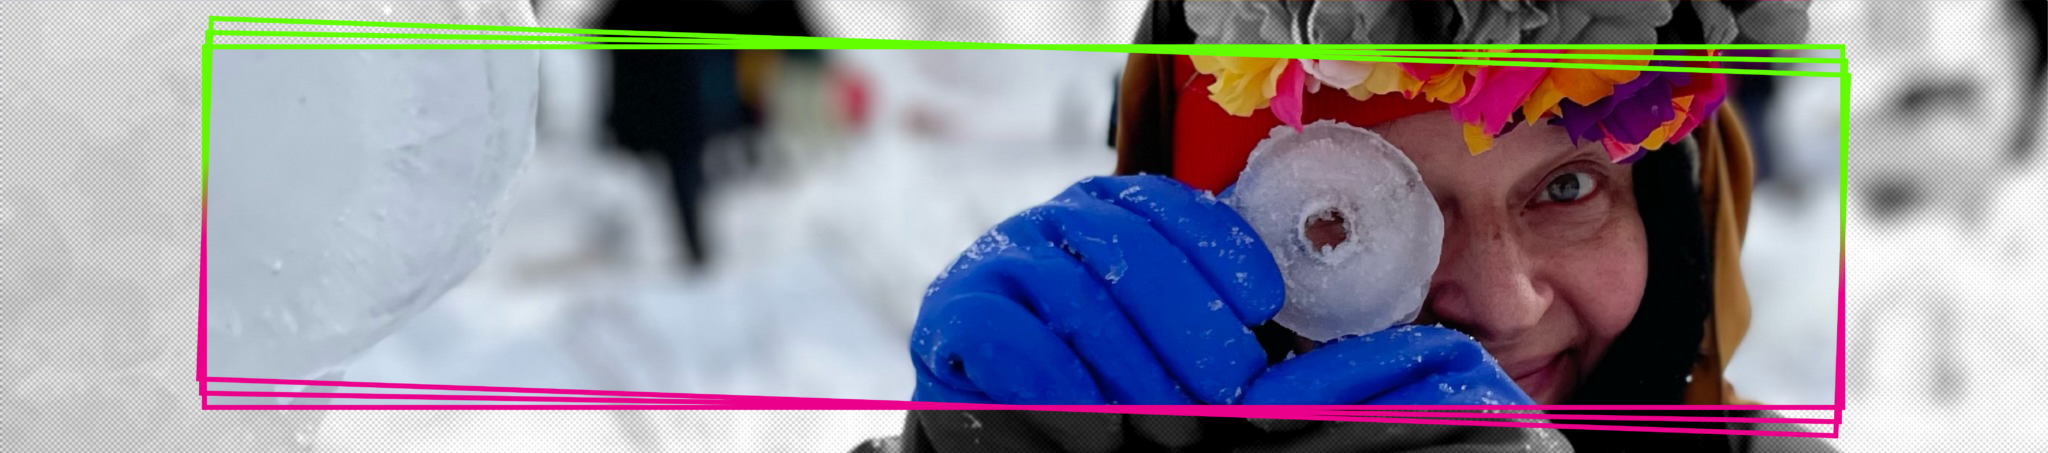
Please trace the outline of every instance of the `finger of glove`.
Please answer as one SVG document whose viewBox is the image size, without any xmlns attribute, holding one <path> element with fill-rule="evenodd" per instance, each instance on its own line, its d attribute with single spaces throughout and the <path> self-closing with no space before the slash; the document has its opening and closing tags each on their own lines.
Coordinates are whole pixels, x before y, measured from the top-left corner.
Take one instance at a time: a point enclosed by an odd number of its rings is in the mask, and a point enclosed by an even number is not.
<svg viewBox="0 0 2048 453">
<path fill-rule="evenodd" d="M 990 234 L 1005 238 L 1006 247 L 985 249 L 970 257 L 977 262 L 952 276 L 933 291 L 935 295 L 974 289 L 1000 291 L 1013 300 L 1023 301 L 1053 334 L 1061 338 L 1092 369 L 1096 382 L 1111 404 L 1167 405 L 1190 404 L 1194 402 L 1175 382 L 1110 293 L 1090 270 L 1058 247 L 1039 230 L 1045 227 L 1026 215 L 1006 221 Z"/>
<path fill-rule="evenodd" d="M 1385 330 L 1364 336 L 1341 339 L 1273 366 L 1253 383 L 1245 404 L 1304 405 L 1332 405 L 1355 404 L 1448 370 L 1470 368 L 1472 363 L 1484 361 L 1483 349 L 1470 337 L 1452 330 L 1432 327 L 1409 326 Z"/>
<path fill-rule="evenodd" d="M 1077 198 L 1080 203 L 1047 205 L 1036 214 L 1055 220 L 1059 242 L 1107 285 L 1126 317 L 1130 319 L 1172 376 L 1199 400 L 1213 404 L 1235 404 L 1243 394 L 1245 385 L 1265 367 L 1265 354 L 1253 334 L 1226 305 L 1189 261 L 1188 257 L 1151 229 L 1143 218 L 1103 201 Z"/>
<path fill-rule="evenodd" d="M 1087 368 L 1062 340 L 1053 334 L 1021 304 L 996 294 L 970 293 L 928 302 L 920 317 L 912 343 L 913 353 L 932 374 L 938 383 L 981 392 L 996 402 L 1007 404 L 1103 404 L 1102 399 Z"/>
<path fill-rule="evenodd" d="M 1485 366 L 1435 375 L 1372 399 L 1368 404 L 1381 405 L 1534 405 L 1533 400 L 1524 393 L 1516 383 L 1496 366 L 1481 364 Z"/>
<path fill-rule="evenodd" d="M 909 342 L 909 350 L 917 368 L 925 371 L 929 380 L 949 388 L 979 393 L 979 388 L 967 374 L 960 358 L 949 353 L 962 345 L 956 344 L 948 345 L 948 341 L 958 341 L 953 332 L 964 329 L 958 326 L 966 315 L 968 320 L 981 321 L 972 317 L 979 312 L 992 311 L 986 307 L 972 307 L 976 304 L 984 303 L 983 296 L 987 293 L 965 292 L 961 293 L 942 293 L 926 297 L 922 305 Z"/>
<path fill-rule="evenodd" d="M 964 347 L 993 345 L 975 345 L 962 336 L 982 333 L 972 326 L 990 323 L 1023 332 L 1044 331 L 1043 323 L 1024 323 L 1018 316 L 1031 317 L 1031 313 L 1017 314 L 1016 310 L 992 305 L 992 298 L 1008 297 L 1003 287 L 973 281 L 968 278 L 977 274 L 986 261 L 999 257 L 1001 251 L 1014 249 L 1013 244 L 998 228 L 979 238 L 937 277 L 928 289 L 910 340 L 913 360 L 932 384 L 991 398 L 982 391 L 981 383 L 977 383 L 968 375 L 963 358 L 953 352 Z M 994 336 L 1011 348 L 1026 350 L 1032 362 L 1047 362 L 1061 360 L 1060 353 L 1071 349 L 1057 341 L 1044 341 L 1043 336 L 1020 333 Z M 1045 370 L 1018 370 L 1019 373 L 1043 373 Z M 1036 338 L 1038 344 L 1027 344 Z M 938 393 L 921 389 L 924 393 Z"/>
<path fill-rule="evenodd" d="M 1246 326 L 1255 326 L 1270 320 L 1283 306 L 1285 285 L 1278 267 L 1270 251 L 1252 228 L 1236 211 L 1213 196 L 1166 177 L 1154 174 L 1105 178 L 1093 178 L 1082 182 L 1078 187 L 1095 198 L 1114 204 L 1147 220 L 1161 236 L 1187 255 L 1193 265 L 1220 294 Z"/>
<path fill-rule="evenodd" d="M 929 402 L 991 404 L 997 404 L 984 394 L 974 390 L 960 388 L 940 382 L 922 360 L 914 356 L 912 361 L 917 377 L 916 386 L 911 397 L 912 401 Z"/>
</svg>

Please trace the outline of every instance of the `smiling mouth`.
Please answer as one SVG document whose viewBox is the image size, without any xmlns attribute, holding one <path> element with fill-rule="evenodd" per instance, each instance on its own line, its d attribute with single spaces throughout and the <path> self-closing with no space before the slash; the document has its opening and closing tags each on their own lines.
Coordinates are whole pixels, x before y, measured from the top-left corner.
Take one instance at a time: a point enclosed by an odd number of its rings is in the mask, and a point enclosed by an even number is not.
<svg viewBox="0 0 2048 453">
<path fill-rule="evenodd" d="M 1563 365 L 1566 354 L 1561 352 L 1542 365 L 1534 368 L 1512 374 L 1511 378 L 1528 393 L 1534 396 L 1547 390 L 1554 386 L 1559 375 L 1559 371 Z"/>
<path fill-rule="evenodd" d="M 1551 361 L 1547 362 L 1541 367 L 1535 368 L 1513 376 L 1513 379 L 1518 380 L 1522 380 L 1526 379 L 1553 368 L 1557 360 L 1554 356 Z"/>
</svg>

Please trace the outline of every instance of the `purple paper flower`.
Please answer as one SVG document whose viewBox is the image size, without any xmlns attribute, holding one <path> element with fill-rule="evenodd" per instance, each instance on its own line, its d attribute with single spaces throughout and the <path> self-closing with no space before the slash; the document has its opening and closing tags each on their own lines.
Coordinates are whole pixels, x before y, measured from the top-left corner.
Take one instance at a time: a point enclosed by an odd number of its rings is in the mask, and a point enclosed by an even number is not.
<svg viewBox="0 0 2048 453">
<path fill-rule="evenodd" d="M 1691 73 L 1645 70 L 1634 80 L 1615 86 L 1613 94 L 1590 105 L 1582 106 L 1570 101 L 1561 103 L 1561 116 L 1556 123 L 1565 128 L 1572 140 L 1598 141 L 1609 136 L 1620 142 L 1632 144 L 1640 143 L 1662 124 L 1672 120 L 1676 114 L 1671 104 L 1673 88 L 1688 85 L 1693 77 Z M 1649 66 L 1678 67 L 1684 65 L 1681 61 L 1654 61 Z M 1685 50 L 1658 50 L 1657 55 L 1685 55 Z"/>
<path fill-rule="evenodd" d="M 1640 144 L 1660 125 L 1671 120 L 1675 113 L 1671 104 L 1671 85 L 1667 83 L 1652 83 L 1638 90 L 1631 97 L 1620 99 L 1606 118 L 1602 121 L 1605 131 L 1618 141 L 1631 144 Z"/>
</svg>

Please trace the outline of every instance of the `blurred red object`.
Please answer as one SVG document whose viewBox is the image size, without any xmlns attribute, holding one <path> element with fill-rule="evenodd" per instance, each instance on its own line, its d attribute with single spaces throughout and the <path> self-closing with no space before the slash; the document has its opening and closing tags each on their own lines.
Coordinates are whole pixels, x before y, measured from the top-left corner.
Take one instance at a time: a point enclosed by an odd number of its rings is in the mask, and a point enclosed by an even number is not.
<svg viewBox="0 0 2048 453">
<path fill-rule="evenodd" d="M 871 101 L 871 94 L 866 78 L 851 69 L 842 66 L 832 70 L 830 78 L 832 89 L 840 108 L 841 117 L 851 128 L 858 129 L 864 128 L 868 120 Z"/>
</svg>

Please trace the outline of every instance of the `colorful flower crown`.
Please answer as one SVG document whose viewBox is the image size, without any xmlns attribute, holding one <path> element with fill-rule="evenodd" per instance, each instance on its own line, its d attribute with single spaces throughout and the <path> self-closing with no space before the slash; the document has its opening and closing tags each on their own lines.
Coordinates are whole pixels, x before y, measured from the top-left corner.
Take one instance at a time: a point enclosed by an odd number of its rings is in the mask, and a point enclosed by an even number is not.
<svg viewBox="0 0 2048 453">
<path fill-rule="evenodd" d="M 1647 152 L 1679 141 L 1717 110 L 1727 95 L 1724 75 L 1643 70 L 1599 70 L 1500 66 L 1192 56 L 1196 71 L 1214 76 L 1209 98 L 1231 115 L 1247 117 L 1264 108 L 1297 131 L 1302 127 L 1302 97 L 1326 87 L 1342 90 L 1361 102 L 1383 94 L 1447 104 L 1453 117 L 1464 124 L 1464 140 L 1474 156 L 1492 148 L 1493 139 L 1519 125 L 1546 120 L 1563 127 L 1575 143 L 1581 140 L 1602 142 L 1610 158 L 1619 163 L 1633 162 Z M 1685 61 L 1568 60 L 1574 62 L 1614 65 L 1683 66 Z M 1651 55 L 1649 50 L 1528 51 L 1513 53 L 1555 53 Z M 1549 61 L 1554 59 L 1499 56 L 1461 57 L 1468 60 Z M 1717 51 L 1658 51 L 1655 55 L 1715 55 Z M 1699 62 L 1693 67 L 1717 67 L 1714 62 Z M 1485 51 L 1491 55 L 1510 51 Z"/>
</svg>

